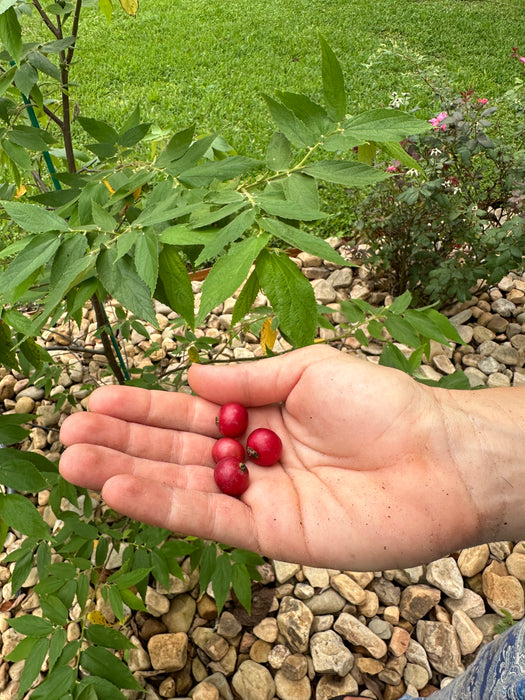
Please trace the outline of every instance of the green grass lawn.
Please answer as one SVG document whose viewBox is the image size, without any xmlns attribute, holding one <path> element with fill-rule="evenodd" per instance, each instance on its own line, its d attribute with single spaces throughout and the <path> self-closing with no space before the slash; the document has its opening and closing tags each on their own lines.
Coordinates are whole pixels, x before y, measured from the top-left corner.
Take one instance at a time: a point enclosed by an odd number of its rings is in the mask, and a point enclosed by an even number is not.
<svg viewBox="0 0 525 700">
<path fill-rule="evenodd" d="M 201 0 L 142 0 L 136 19 L 123 15 L 116 1 L 113 19 L 109 25 L 97 10 L 84 11 L 76 63 L 73 70 L 74 94 L 84 115 L 116 121 L 123 119 L 138 102 L 144 117 L 167 129 L 178 129 L 195 122 L 200 132 L 215 131 L 224 135 L 237 150 L 248 155 L 260 155 L 273 128 L 260 93 L 284 88 L 319 97 L 321 84 L 317 31 L 325 36 L 343 64 L 350 98 L 349 109 L 353 112 L 390 103 L 392 91 L 410 93 L 409 107 L 421 107 L 421 116 L 431 116 L 436 106 L 430 90 L 416 75 L 416 67 L 396 58 L 367 69 L 364 65 L 381 44 L 393 40 L 428 58 L 432 68 L 445 71 L 457 91 L 473 87 L 478 94 L 494 100 L 512 86 L 520 66 L 508 57 L 514 45 L 525 51 L 525 17 L 522 0 L 357 0 L 279 0 L 233 0 L 213 2 Z"/>
</svg>

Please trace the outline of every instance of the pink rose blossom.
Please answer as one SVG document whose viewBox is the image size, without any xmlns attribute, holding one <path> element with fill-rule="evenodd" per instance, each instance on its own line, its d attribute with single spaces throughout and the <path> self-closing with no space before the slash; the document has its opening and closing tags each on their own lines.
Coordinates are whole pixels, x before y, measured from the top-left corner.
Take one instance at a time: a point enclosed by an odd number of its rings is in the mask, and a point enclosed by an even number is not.
<svg viewBox="0 0 525 700">
<path fill-rule="evenodd" d="M 435 117 L 429 120 L 429 122 L 435 127 L 435 131 L 441 128 L 441 130 L 445 131 L 446 127 L 446 125 L 442 124 L 443 125 L 439 126 L 442 121 L 447 118 L 448 115 L 447 112 L 441 112 Z"/>
<path fill-rule="evenodd" d="M 479 98 L 477 102 L 483 105 L 484 105 L 488 103 L 488 99 L 486 98 Z"/>
</svg>

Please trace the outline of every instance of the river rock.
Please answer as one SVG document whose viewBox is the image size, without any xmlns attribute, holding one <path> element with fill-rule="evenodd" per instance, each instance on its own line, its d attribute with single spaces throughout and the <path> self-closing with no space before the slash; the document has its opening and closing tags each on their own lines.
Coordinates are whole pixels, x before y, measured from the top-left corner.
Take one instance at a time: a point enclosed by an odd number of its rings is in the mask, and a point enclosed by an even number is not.
<svg viewBox="0 0 525 700">
<path fill-rule="evenodd" d="M 430 611 L 430 609 L 439 603 L 441 596 L 440 591 L 425 584 L 416 584 L 403 589 L 399 606 L 401 616 L 413 624 L 414 624 Z"/>
<path fill-rule="evenodd" d="M 325 674 L 336 674 L 342 677 L 346 675 L 351 670 L 353 663 L 353 656 L 350 650 L 345 646 L 341 637 L 332 630 L 324 632 L 320 632 L 313 635 L 310 641 L 310 651 L 314 668 L 316 673 Z"/>
<path fill-rule="evenodd" d="M 435 670 L 448 676 L 455 677 L 464 671 L 464 667 L 461 658 L 461 652 L 457 635 L 452 625 L 444 622 L 438 622 L 423 620 L 419 620 L 416 627 L 417 639 L 422 645 L 427 653 L 428 659 Z"/>
<path fill-rule="evenodd" d="M 267 668 L 262 665 L 250 660 L 245 660 L 239 667 L 232 679 L 232 685 L 235 692 L 244 700 L 272 700 L 275 694 L 275 682 Z"/>
<path fill-rule="evenodd" d="M 341 613 L 334 625 L 334 630 L 352 644 L 359 645 L 365 647 L 372 656 L 377 659 L 383 657 L 387 651 L 387 647 L 384 641 L 375 634 L 365 625 L 352 615 L 348 613 Z"/>
<path fill-rule="evenodd" d="M 167 672 L 173 672 L 178 671 L 185 666 L 187 657 L 188 638 L 186 634 L 182 633 L 166 633 L 152 636 L 148 642 L 148 652 L 150 656 L 152 667 L 156 670 Z"/>
<path fill-rule="evenodd" d="M 314 617 L 314 615 L 306 604 L 289 596 L 285 596 L 281 602 L 277 619 L 279 630 L 293 651 L 303 653 L 307 651 L 310 632 Z"/>
<path fill-rule="evenodd" d="M 426 578 L 428 583 L 444 592 L 450 598 L 458 599 L 463 595 L 464 587 L 462 575 L 454 558 L 450 557 L 445 557 L 427 564 L 426 571 Z"/>
</svg>

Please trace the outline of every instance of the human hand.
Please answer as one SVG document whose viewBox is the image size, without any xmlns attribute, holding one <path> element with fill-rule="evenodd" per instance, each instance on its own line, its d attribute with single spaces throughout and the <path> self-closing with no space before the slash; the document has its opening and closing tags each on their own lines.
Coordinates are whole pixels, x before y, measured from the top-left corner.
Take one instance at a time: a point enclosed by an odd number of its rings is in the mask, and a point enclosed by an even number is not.
<svg viewBox="0 0 525 700">
<path fill-rule="evenodd" d="M 71 415 L 62 425 L 61 438 L 66 447 L 59 468 L 68 481 L 101 492 L 106 503 L 117 511 L 150 524 L 252 550 L 273 558 L 341 569 L 378 570 L 421 564 L 473 543 L 480 537 L 477 505 L 463 473 L 451 456 L 447 428 L 440 399 L 448 394 L 417 383 L 402 372 L 359 360 L 327 347 L 313 346 L 281 356 L 250 363 L 222 366 L 192 365 L 188 383 L 199 396 L 115 386 L 97 388 L 89 398 L 90 411 Z M 284 446 L 281 461 L 272 467 L 259 467 L 249 462 L 250 486 L 239 500 L 221 493 L 214 482 L 211 449 L 219 435 L 215 420 L 220 404 L 236 400 L 249 408 L 249 432 L 256 427 L 271 427 L 281 438 Z"/>
</svg>

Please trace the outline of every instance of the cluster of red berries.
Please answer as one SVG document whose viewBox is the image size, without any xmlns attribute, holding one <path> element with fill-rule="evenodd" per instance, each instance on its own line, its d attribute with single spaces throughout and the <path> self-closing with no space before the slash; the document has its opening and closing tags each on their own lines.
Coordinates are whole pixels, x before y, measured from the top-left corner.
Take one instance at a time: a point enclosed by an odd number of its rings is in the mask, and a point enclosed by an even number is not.
<svg viewBox="0 0 525 700">
<path fill-rule="evenodd" d="M 222 406 L 217 417 L 216 422 L 222 437 L 217 440 L 212 450 L 212 458 L 216 463 L 214 471 L 215 481 L 221 490 L 228 495 L 239 496 L 247 490 L 249 483 L 249 474 L 247 466 L 244 462 L 246 455 L 256 464 L 262 466 L 271 466 L 279 460 L 282 450 L 282 443 L 275 431 L 265 428 L 258 428 L 251 432 L 246 441 L 246 452 L 241 442 L 237 439 L 245 433 L 248 425 L 248 412 L 244 406 L 236 402 L 231 402 Z"/>
</svg>

